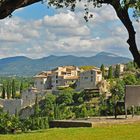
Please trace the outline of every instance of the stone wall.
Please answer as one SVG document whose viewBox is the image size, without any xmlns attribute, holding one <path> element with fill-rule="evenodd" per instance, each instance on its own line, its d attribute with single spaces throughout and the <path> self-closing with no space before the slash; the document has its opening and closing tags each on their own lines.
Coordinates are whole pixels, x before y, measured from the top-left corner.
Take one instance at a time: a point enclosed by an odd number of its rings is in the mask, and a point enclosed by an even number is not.
<svg viewBox="0 0 140 140">
<path fill-rule="evenodd" d="M 3 108 L 4 112 L 7 112 L 12 115 L 13 114 L 15 114 L 20 111 L 22 107 L 23 101 L 22 99 L 5 99 L 3 103 Z"/>
<path fill-rule="evenodd" d="M 23 107 L 22 105 L 23 108 L 29 106 L 33 106 L 31 105 L 35 104 L 36 97 L 38 97 L 38 101 L 40 101 L 45 95 L 45 91 L 41 91 L 41 92 L 30 89 L 28 90 L 27 90 L 23 92 L 21 97 L 23 100 Z"/>
<path fill-rule="evenodd" d="M 39 92 L 38 92 L 34 90 L 30 89 L 25 91 L 24 91 L 21 96 L 21 99 L 0 99 L 0 106 L 3 107 L 4 112 L 9 112 L 10 115 L 14 114 L 27 107 L 31 108 L 35 103 L 36 98 L 38 95 L 38 101 L 42 100 L 45 95 L 45 91 Z M 23 114 L 23 116 L 30 116 L 31 113 L 32 115 L 32 111 L 28 109 L 26 111 L 26 109 L 22 112 Z"/>
<path fill-rule="evenodd" d="M 34 108 L 29 106 L 26 107 L 21 109 L 19 113 L 20 118 L 23 119 L 24 119 L 34 114 Z"/>
<path fill-rule="evenodd" d="M 93 127 L 93 126 L 92 122 L 84 121 L 80 121 L 76 120 L 78 121 L 74 120 L 53 120 L 55 121 L 50 121 L 49 124 L 50 128 L 61 127 L 61 128 L 76 127 Z"/>
</svg>

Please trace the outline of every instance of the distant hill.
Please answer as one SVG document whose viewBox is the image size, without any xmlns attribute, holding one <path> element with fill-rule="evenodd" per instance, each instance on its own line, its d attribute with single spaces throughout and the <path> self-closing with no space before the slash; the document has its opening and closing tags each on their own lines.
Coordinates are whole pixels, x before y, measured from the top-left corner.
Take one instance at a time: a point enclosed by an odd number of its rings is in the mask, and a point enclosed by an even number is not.
<svg viewBox="0 0 140 140">
<path fill-rule="evenodd" d="M 0 75 L 11 75 L 26 76 L 30 76 L 34 75 L 39 72 L 45 70 L 49 70 L 58 66 L 69 65 L 81 66 L 84 65 L 93 65 L 99 67 L 102 65 L 100 64 L 109 65 L 120 63 L 126 63 L 133 60 L 130 59 L 125 57 L 121 57 L 117 55 L 110 53 L 105 52 L 101 52 L 94 56 L 90 57 L 79 57 L 70 55 L 62 56 L 56 56 L 52 55 L 47 57 L 44 57 L 40 59 L 33 59 L 22 56 L 11 57 L 2 59 L 0 59 Z"/>
</svg>

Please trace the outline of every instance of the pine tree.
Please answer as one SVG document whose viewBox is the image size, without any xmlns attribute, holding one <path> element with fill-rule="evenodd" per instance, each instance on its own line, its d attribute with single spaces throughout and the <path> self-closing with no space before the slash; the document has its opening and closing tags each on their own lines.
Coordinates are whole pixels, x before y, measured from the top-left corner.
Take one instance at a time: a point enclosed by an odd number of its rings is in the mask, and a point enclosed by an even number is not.
<svg viewBox="0 0 140 140">
<path fill-rule="evenodd" d="M 5 94 L 5 85 L 3 85 L 2 88 L 2 97 L 4 100 L 6 95 Z"/>
<path fill-rule="evenodd" d="M 100 68 L 100 69 L 102 72 L 102 76 L 104 79 L 105 75 L 105 68 L 103 63 Z"/>
<path fill-rule="evenodd" d="M 12 98 L 15 98 L 16 94 L 15 81 L 13 78 L 12 85 Z"/>
<path fill-rule="evenodd" d="M 113 77 L 113 70 L 111 65 L 109 68 L 108 75 L 108 79 L 114 78 Z"/>
</svg>

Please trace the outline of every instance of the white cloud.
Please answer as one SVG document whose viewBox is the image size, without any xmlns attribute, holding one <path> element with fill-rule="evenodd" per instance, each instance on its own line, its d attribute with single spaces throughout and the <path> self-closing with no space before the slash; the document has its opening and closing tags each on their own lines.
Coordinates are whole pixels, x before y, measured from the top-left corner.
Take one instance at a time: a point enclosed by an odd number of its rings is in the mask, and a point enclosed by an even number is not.
<svg viewBox="0 0 140 140">
<path fill-rule="evenodd" d="M 128 47 L 126 43 L 127 37 L 127 33 L 125 29 L 118 19 L 113 9 L 109 6 L 105 6 L 100 9 L 91 9 L 91 13 L 95 16 L 87 23 L 83 19 L 82 5 L 75 13 L 65 10 L 58 10 L 57 14 L 50 16 L 46 15 L 44 18 L 37 20 L 24 20 L 18 17 L 8 18 L 4 20 L 0 21 L 0 47 L 1 51 L 0 53 L 0 57 L 4 57 L 18 55 L 24 55 L 35 58 L 40 57 L 46 56 L 51 54 L 58 55 L 65 54 L 84 55 L 89 56 L 87 55 L 92 55 L 98 52 L 103 51 L 107 51 L 115 53 L 121 55 L 125 56 L 129 56 Z M 140 45 L 140 41 L 138 37 L 140 34 L 139 22 L 134 24 L 137 31 L 137 37 L 138 45 Z"/>
</svg>

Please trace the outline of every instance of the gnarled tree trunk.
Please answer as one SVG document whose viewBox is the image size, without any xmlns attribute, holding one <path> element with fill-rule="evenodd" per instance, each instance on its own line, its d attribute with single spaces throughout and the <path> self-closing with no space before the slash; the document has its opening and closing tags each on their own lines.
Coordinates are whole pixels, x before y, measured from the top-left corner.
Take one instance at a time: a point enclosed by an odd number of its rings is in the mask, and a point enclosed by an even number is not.
<svg viewBox="0 0 140 140">
<path fill-rule="evenodd" d="M 131 52 L 133 56 L 134 60 L 134 63 L 135 61 L 140 69 L 140 54 L 137 47 L 136 40 L 136 36 L 135 38 L 136 33 L 133 26 L 132 21 L 131 21 L 128 13 L 128 9 L 127 7 L 121 8 L 120 2 L 118 1 L 114 2 L 116 3 L 111 4 L 114 8 L 118 17 L 121 21 L 125 27 L 128 33 L 129 38 L 128 38 L 127 42 L 129 45 L 129 49 Z"/>
</svg>

